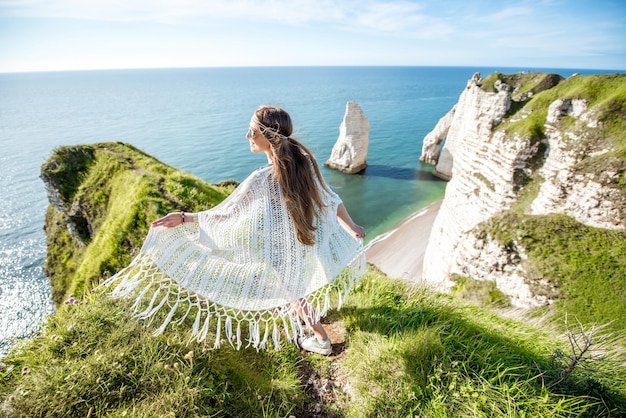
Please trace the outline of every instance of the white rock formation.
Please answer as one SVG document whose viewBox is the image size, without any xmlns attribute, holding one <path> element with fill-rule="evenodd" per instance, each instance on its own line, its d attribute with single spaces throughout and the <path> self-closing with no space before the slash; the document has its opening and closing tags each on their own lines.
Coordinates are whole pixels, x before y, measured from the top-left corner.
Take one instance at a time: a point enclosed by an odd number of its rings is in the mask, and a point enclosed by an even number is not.
<svg viewBox="0 0 626 418">
<path fill-rule="evenodd" d="M 447 290 L 453 285 L 449 277 L 455 264 L 459 244 L 470 235 L 473 228 L 499 211 L 510 206 L 515 202 L 513 174 L 512 167 L 523 166 L 526 159 L 536 153 L 537 146 L 523 140 L 502 146 L 503 134 L 499 133 L 492 139 L 492 127 L 501 121 L 510 105 L 509 87 L 501 85 L 497 93 L 484 92 L 478 85 L 479 75 L 475 74 L 466 87 L 452 111 L 441 120 L 439 134 L 428 135 L 424 142 L 422 155 L 437 155 L 442 141 L 446 142 L 435 169 L 443 177 L 452 178 L 447 186 L 444 200 L 433 227 L 425 255 L 423 277 L 443 291 Z M 446 120 L 451 121 L 444 138 Z"/>
<path fill-rule="evenodd" d="M 591 226 L 610 229 L 626 229 L 622 212 L 624 208 L 614 204 L 620 200 L 620 191 L 602 185 L 619 181 L 619 172 L 604 171 L 600 180 L 589 174 L 575 173 L 572 168 L 585 157 L 576 147 L 572 147 L 572 142 L 584 141 L 587 130 L 574 129 L 564 132 L 556 125 L 562 117 L 569 116 L 576 118 L 579 125 L 589 128 L 596 128 L 598 123 L 586 110 L 588 105 L 582 100 L 557 100 L 549 106 L 545 127 L 549 143 L 549 151 L 545 162 L 539 173 L 545 180 L 541 187 L 538 197 L 531 203 L 531 214 L 544 214 L 557 212 L 569 215 L 581 222 Z M 610 150 L 596 152 L 597 156 Z"/>
<path fill-rule="evenodd" d="M 549 108 L 544 128 L 547 139 L 542 142 L 491 128 L 501 122 L 510 106 L 510 87 L 500 84 L 497 93 L 484 92 L 477 84 L 480 79 L 475 75 L 469 82 L 455 106 L 425 139 L 421 159 L 430 162 L 437 161 L 436 171 L 450 178 L 438 216 L 434 223 L 424 257 L 424 268 L 422 277 L 440 291 L 448 291 L 453 284 L 451 276 L 457 274 L 477 280 L 493 280 L 502 292 L 510 296 L 513 306 L 528 307 L 550 303 L 550 291 L 544 287 L 541 294 L 534 293 L 537 283 L 529 283 L 521 264 L 525 256 L 519 247 L 500 248 L 496 242 L 480 235 L 477 226 L 501 211 L 510 209 L 516 202 L 520 176 L 530 176 L 534 167 L 545 180 L 529 211 L 534 214 L 565 213 L 588 225 L 606 228 L 626 229 L 624 210 L 625 204 L 617 189 L 601 185 L 617 181 L 618 173 L 602 173 L 605 178 L 600 181 L 591 174 L 585 175 L 573 169 L 586 155 L 572 145 L 572 141 L 584 141 L 585 135 L 599 123 L 583 100 L 556 100 Z M 557 122 L 566 115 L 574 120 L 565 133 Z M 437 154 L 444 138 L 446 142 L 441 155 Z M 516 119 L 529 116 L 521 112 L 517 112 Z"/>
<path fill-rule="evenodd" d="M 523 308 L 530 308 L 552 303 L 552 298 L 556 293 L 556 289 L 545 280 L 540 283 L 531 283 L 527 278 L 521 263 L 528 258 L 523 249 L 515 245 L 504 249 L 501 244 L 490 237 L 478 236 L 474 231 L 465 237 L 459 244 L 458 257 L 453 260 L 453 265 L 451 269 L 454 273 L 480 281 L 495 281 L 497 288 L 509 297 L 512 306 Z M 541 293 L 536 292 L 535 288 L 541 288 Z"/>
<path fill-rule="evenodd" d="M 477 84 L 481 77 L 477 72 L 468 83 L 466 88 L 459 98 L 458 103 L 439 121 L 434 130 L 427 135 L 424 140 L 420 160 L 428 162 L 437 162 L 434 174 L 447 180 L 452 177 L 453 167 L 457 148 L 465 139 L 474 138 L 487 138 L 493 126 L 499 124 L 510 107 L 511 100 L 510 87 L 502 83 L 496 83 L 497 93 L 489 93 L 482 90 Z M 440 155 L 441 143 L 446 140 Z"/>
<path fill-rule="evenodd" d="M 366 168 L 366 164 L 368 150 L 370 126 L 367 118 L 362 110 L 357 103 L 353 101 L 349 101 L 346 105 L 346 110 L 343 120 L 340 126 L 340 134 L 332 150 L 330 159 L 324 164 L 331 168 L 336 169 L 349 174 L 357 173 Z"/>
<path fill-rule="evenodd" d="M 444 148 L 440 155 L 441 144 L 447 136 L 457 108 L 456 104 L 445 116 L 440 119 L 434 129 L 424 138 L 422 152 L 419 160 L 427 163 L 437 165 L 435 169 L 434 174 L 448 181 L 452 176 L 444 174 L 452 172 L 452 157 L 448 148 Z M 438 171 L 438 168 L 446 172 Z"/>
</svg>

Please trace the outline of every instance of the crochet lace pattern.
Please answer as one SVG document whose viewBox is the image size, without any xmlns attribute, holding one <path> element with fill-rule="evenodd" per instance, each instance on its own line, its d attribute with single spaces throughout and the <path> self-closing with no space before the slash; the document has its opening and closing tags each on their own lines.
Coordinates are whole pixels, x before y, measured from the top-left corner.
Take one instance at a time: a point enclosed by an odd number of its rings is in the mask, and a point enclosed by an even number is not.
<svg viewBox="0 0 626 418">
<path fill-rule="evenodd" d="M 206 341 L 212 320 L 217 320 L 214 347 L 218 347 L 226 340 L 239 350 L 245 340 L 258 350 L 266 348 L 270 338 L 278 350 L 282 336 L 291 342 L 303 335 L 307 326 L 318 321 L 331 307 L 331 293 L 337 292 L 335 308 L 339 308 L 365 271 L 365 256 L 362 239 L 355 239 L 335 216 L 341 200 L 332 190 L 319 187 L 327 207 L 318 211 L 315 221 L 315 244 L 307 247 L 298 240 L 278 183 L 273 180 L 273 168 L 270 164 L 255 171 L 235 189 L 233 193 L 217 206 L 198 215 L 198 223 L 186 223 L 174 228 L 151 228 L 139 253 L 130 264 L 102 285 L 111 288 L 112 297 L 135 297 L 133 308 L 137 317 L 152 320 L 159 311 L 168 312 L 155 334 L 161 334 L 171 322 L 182 323 L 190 314 L 195 316 L 191 332 L 196 341 Z M 302 324 L 296 310 L 303 307 L 307 313 Z M 247 335 L 242 335 L 242 327 L 247 327 Z"/>
</svg>

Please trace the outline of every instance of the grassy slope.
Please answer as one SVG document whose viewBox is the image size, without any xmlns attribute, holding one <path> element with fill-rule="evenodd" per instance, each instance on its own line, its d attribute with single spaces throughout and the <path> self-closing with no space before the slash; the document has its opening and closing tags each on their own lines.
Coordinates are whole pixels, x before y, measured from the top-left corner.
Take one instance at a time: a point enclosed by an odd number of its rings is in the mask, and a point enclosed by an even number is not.
<svg viewBox="0 0 626 418">
<path fill-rule="evenodd" d="M 595 324 L 608 324 L 608 330 L 622 333 L 626 328 L 626 233 L 585 226 L 568 216 L 556 214 L 541 216 L 524 215 L 510 212 L 493 217 L 484 226 L 485 233 L 495 237 L 505 248 L 515 242 L 523 248 L 529 259 L 524 262 L 531 283 L 547 280 L 557 288 L 559 298 L 555 305 L 549 309 L 558 317 L 574 316 L 586 325 Z M 540 285 L 536 291 L 541 292 Z"/>
<path fill-rule="evenodd" d="M 560 75 L 534 72 L 524 72 L 513 74 L 506 74 L 495 72 L 480 80 L 478 84 L 485 92 L 497 92 L 495 85 L 497 81 L 504 83 L 515 89 L 512 95 L 513 101 L 521 97 L 525 97 L 529 93 L 533 95 L 557 85 L 562 79 Z"/>
<path fill-rule="evenodd" d="M 150 221 L 171 211 L 196 211 L 212 207 L 224 199 L 232 190 L 232 186 L 223 187 L 209 184 L 191 175 L 166 165 L 130 145 L 119 143 L 102 143 L 91 145 L 63 147 L 56 150 L 42 168 L 42 176 L 58 186 L 65 207 L 81 207 L 77 215 L 73 217 L 86 245 L 82 247 L 70 236 L 63 215 L 50 206 L 47 212 L 45 227 L 48 241 L 48 251 L 45 269 L 52 282 L 54 300 L 59 304 L 70 292 L 80 297 L 103 277 L 109 276 L 128 264 L 132 255 L 137 252 L 147 232 Z"/>
<path fill-rule="evenodd" d="M 432 416 L 436 417 L 613 416 L 626 413 L 626 374 L 618 356 L 598 364 L 599 371 L 593 374 L 578 371 L 565 382 L 557 382 L 562 366 L 551 361 L 556 349 L 567 350 L 567 346 L 555 333 L 512 319 L 505 319 L 484 309 L 453 303 L 451 299 L 389 279 L 371 268 L 367 277 L 344 308 L 329 315 L 329 319 L 344 328 L 347 348 L 340 358 L 333 361 L 317 355 L 302 354 L 292 345 L 284 345 L 281 351 L 234 350 L 227 345 L 218 350 L 209 350 L 201 344 L 189 344 L 189 323 L 169 330 L 155 338 L 144 325 L 131 317 L 121 302 L 114 302 L 96 293 L 80 304 L 63 306 L 49 321 L 44 334 L 8 357 L 0 375 L 1 416 L 22 417 L 53 416 L 149 417 L 160 416 L 306 416 L 309 401 L 306 380 L 299 381 L 304 369 L 313 367 L 319 374 L 347 376 L 346 393 L 335 387 L 336 402 L 317 412 L 315 416 L 377 417 Z"/>
<path fill-rule="evenodd" d="M 603 173 L 610 172 L 618 173 L 614 182 L 614 186 L 621 189 L 626 189 L 626 74 L 575 76 L 566 79 L 553 88 L 541 92 L 521 104 L 524 106 L 512 106 L 513 112 L 528 113 L 527 117 L 521 119 L 513 117 L 499 125 L 497 129 L 503 130 L 509 134 L 541 140 L 545 137 L 545 123 L 549 104 L 558 99 L 582 99 L 586 100 L 589 111 L 596 114 L 600 123 L 596 130 L 572 125 L 572 118 L 565 117 L 560 122 L 562 131 L 581 135 L 584 131 L 583 140 L 570 140 L 571 145 L 588 156 L 576 168 L 581 172 L 594 174 L 600 180 Z M 607 149 L 609 152 L 601 154 L 593 154 Z M 565 135 L 566 140 L 570 137 Z"/>
</svg>

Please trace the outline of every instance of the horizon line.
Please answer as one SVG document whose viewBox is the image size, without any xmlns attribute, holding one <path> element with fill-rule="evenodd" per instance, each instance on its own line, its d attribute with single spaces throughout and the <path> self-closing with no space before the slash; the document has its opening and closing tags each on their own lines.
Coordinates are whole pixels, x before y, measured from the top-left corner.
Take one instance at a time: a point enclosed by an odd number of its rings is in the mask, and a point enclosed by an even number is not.
<svg viewBox="0 0 626 418">
<path fill-rule="evenodd" d="M 14 71 L 6 71 L 0 70 L 0 74 L 23 74 L 46 73 L 87 72 L 124 71 L 153 70 L 180 70 L 203 69 L 251 69 L 255 68 L 259 69 L 264 68 L 415 68 L 419 67 L 428 68 L 494 68 L 513 69 L 526 68 L 529 70 L 539 70 L 543 69 L 558 70 L 575 70 L 613 72 L 625 72 L 626 69 L 596 68 L 584 67 L 556 67 L 546 66 L 542 67 L 532 66 L 521 66 L 507 65 L 503 66 L 493 65 L 436 65 L 432 64 L 426 65 L 404 64 L 353 65 L 339 64 L 335 65 L 325 64 L 316 65 L 314 64 L 310 65 L 267 65 L 247 66 L 229 65 L 219 66 L 187 66 L 125 67 L 103 68 L 67 69 L 32 70 Z"/>
</svg>

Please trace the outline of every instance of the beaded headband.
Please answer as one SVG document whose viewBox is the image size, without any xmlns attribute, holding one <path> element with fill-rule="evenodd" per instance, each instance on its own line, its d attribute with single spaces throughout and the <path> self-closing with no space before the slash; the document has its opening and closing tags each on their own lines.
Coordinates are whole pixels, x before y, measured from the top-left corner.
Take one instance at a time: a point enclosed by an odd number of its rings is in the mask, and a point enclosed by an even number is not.
<svg viewBox="0 0 626 418">
<path fill-rule="evenodd" d="M 280 140 L 287 140 L 289 137 L 284 135 L 279 132 L 280 127 L 277 129 L 266 126 L 260 122 L 256 115 L 253 115 L 253 119 L 254 123 L 258 126 L 261 133 L 267 136 L 267 135 L 271 136 L 276 144 Z M 269 141 L 272 142 L 272 140 Z"/>
</svg>

